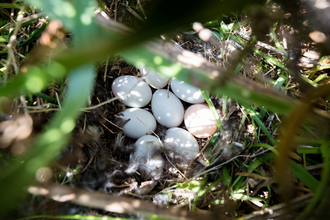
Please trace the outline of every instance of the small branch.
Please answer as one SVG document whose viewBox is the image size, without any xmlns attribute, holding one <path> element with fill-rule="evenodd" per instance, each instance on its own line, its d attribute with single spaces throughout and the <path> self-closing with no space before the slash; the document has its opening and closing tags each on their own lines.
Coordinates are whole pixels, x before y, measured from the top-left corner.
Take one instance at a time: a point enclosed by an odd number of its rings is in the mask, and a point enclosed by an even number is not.
<svg viewBox="0 0 330 220">
<path fill-rule="evenodd" d="M 177 219 L 188 220 L 188 219 L 201 220 L 210 219 L 208 220 L 216 219 L 216 215 L 212 216 L 211 214 L 199 213 L 192 213 L 185 210 L 176 209 L 172 208 L 163 208 L 153 205 L 152 203 L 130 198 L 121 196 L 120 197 L 102 193 L 96 192 L 91 192 L 86 190 L 68 187 L 69 186 L 54 184 L 47 185 L 42 185 L 44 186 L 36 185 L 28 187 L 28 192 L 35 195 L 41 195 L 59 202 L 71 202 L 76 204 L 93 208 L 97 208 L 112 212 L 123 213 L 129 213 L 136 212 L 153 216 L 157 215 L 161 218 L 177 220 Z"/>
</svg>

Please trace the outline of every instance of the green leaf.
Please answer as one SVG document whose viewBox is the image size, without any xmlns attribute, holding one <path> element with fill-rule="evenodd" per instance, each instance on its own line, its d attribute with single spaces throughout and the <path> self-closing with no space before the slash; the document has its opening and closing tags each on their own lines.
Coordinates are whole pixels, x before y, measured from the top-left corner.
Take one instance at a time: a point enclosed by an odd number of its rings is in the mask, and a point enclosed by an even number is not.
<svg viewBox="0 0 330 220">
<path fill-rule="evenodd" d="M 70 136 L 71 132 L 75 127 L 76 120 L 81 113 L 81 109 L 87 104 L 88 97 L 92 91 L 94 83 L 95 70 L 92 64 L 86 64 L 71 70 L 69 74 L 68 86 L 65 99 L 63 101 L 61 111 L 55 114 L 40 136 L 35 139 L 34 146 L 26 153 L 22 159 L 23 163 L 13 163 L 8 165 L 0 174 L 0 186 L 2 199 L 0 202 L 0 215 L 2 216 L 12 208 L 15 202 L 27 193 L 25 187 L 35 179 L 35 174 L 38 169 L 49 164 L 66 144 Z M 57 65 L 53 62 L 51 66 L 58 68 L 52 69 L 49 67 L 41 69 L 37 67 L 29 68 L 29 74 L 21 74 L 7 87 L 0 88 L 0 94 L 12 95 L 18 90 L 14 90 L 13 86 L 18 86 L 22 90 L 29 91 L 35 93 L 41 90 L 52 75 L 60 69 L 65 70 L 61 65 Z M 75 48 L 79 47 L 91 37 L 89 33 L 92 29 L 85 21 L 89 15 L 91 21 L 94 14 L 90 14 L 92 0 L 84 1 L 75 1 L 74 8 L 77 14 L 75 14 L 78 18 L 74 19 L 74 30 L 78 33 L 87 32 L 83 35 L 79 34 L 74 35 Z M 57 7 L 52 8 L 57 11 L 62 1 L 59 1 Z M 45 2 L 41 1 L 45 3 L 45 9 L 49 6 L 49 1 Z M 51 1 L 54 5 L 57 1 Z M 85 16 L 85 19 L 80 18 Z"/>
<path fill-rule="evenodd" d="M 0 8 L 10 8 L 19 9 L 22 8 L 18 5 L 14 3 L 0 3 Z"/>
<path fill-rule="evenodd" d="M 296 151 L 297 151 L 298 154 L 321 154 L 321 149 L 318 147 L 297 147 Z"/>
<path fill-rule="evenodd" d="M 299 215 L 297 219 L 306 219 L 309 214 L 314 210 L 316 206 L 323 197 L 329 184 L 330 175 L 330 145 L 328 140 L 326 140 L 321 146 L 321 150 L 323 158 L 324 165 L 323 167 L 321 180 L 317 188 L 313 191 L 315 194 L 303 212 Z"/>
<path fill-rule="evenodd" d="M 315 193 L 316 190 L 319 184 L 319 181 L 314 178 L 305 168 L 299 165 L 295 162 L 290 160 L 290 171 L 302 182 L 313 192 Z"/>
<path fill-rule="evenodd" d="M 203 90 L 201 90 L 203 96 L 207 103 L 209 107 L 212 112 L 213 115 L 216 120 L 217 125 L 219 130 L 225 131 L 224 130 L 224 129 L 221 122 L 219 117 L 213 104 L 212 101 L 209 96 L 207 92 Z"/>
<path fill-rule="evenodd" d="M 8 43 L 8 39 L 4 38 L 5 37 L 0 36 L 0 42 L 4 43 Z"/>
<path fill-rule="evenodd" d="M 53 1 L 49 0 L 26 0 L 26 1 L 29 5 L 34 6 L 39 9 L 42 9 L 45 14 L 50 17 L 51 20 L 56 19 L 57 19 L 61 20 L 65 27 L 70 31 L 76 31 L 75 25 L 74 18 L 79 17 L 84 14 L 83 13 L 79 14 L 74 6 L 70 1 L 60 0 Z"/>
</svg>

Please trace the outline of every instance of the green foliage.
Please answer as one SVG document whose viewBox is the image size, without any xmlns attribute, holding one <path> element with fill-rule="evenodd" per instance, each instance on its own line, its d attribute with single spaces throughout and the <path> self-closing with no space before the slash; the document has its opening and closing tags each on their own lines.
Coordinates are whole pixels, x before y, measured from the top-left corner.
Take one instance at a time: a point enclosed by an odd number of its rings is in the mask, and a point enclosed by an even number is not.
<svg viewBox="0 0 330 220">
<path fill-rule="evenodd" d="M 9 164 L 7 168 L 2 170 L 0 177 L 0 186 L 2 196 L 6 199 L 1 201 L 0 213 L 6 213 L 12 206 L 15 201 L 27 193 L 25 187 L 33 181 L 36 171 L 41 167 L 46 166 L 55 158 L 57 154 L 65 145 L 69 137 L 71 132 L 74 128 L 76 119 L 81 113 L 80 109 L 85 106 L 87 102 L 87 98 L 91 93 L 93 86 L 93 79 L 95 75 L 93 65 L 86 64 L 71 70 L 68 74 L 69 80 L 69 84 L 66 98 L 63 102 L 61 112 L 54 117 L 41 135 L 36 139 L 33 148 L 23 157 L 24 163 L 15 163 Z M 24 74 L 21 74 L 5 87 L 0 88 L 0 94 L 4 96 L 14 95 L 17 92 L 36 93 L 42 90 L 54 74 L 64 76 L 65 69 L 60 65 L 53 63 L 46 68 L 32 67 Z M 76 33 L 84 32 L 84 35 L 74 35 L 75 43 L 75 47 L 79 47 L 91 37 L 87 33 L 92 33 L 94 26 L 86 25 L 85 20 L 76 19 L 74 26 Z M 86 14 L 86 11 L 91 11 L 91 5 L 94 1 L 90 0 L 82 3 L 76 2 L 70 6 L 76 8 L 79 17 L 84 14 L 92 22 L 93 13 Z M 46 4 L 44 8 L 45 12 L 52 11 L 52 7 Z"/>
</svg>

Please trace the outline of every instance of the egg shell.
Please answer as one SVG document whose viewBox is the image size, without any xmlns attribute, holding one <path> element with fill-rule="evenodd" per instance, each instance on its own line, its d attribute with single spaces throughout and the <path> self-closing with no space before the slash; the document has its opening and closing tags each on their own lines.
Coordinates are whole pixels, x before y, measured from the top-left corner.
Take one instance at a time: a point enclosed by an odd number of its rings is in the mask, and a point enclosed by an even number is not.
<svg viewBox="0 0 330 220">
<path fill-rule="evenodd" d="M 183 106 L 181 102 L 172 92 L 168 92 L 167 90 L 163 89 L 159 90 L 157 90 L 153 95 L 152 99 L 151 104 L 152 111 L 157 121 L 162 125 L 166 127 L 174 127 L 178 126 L 182 123 L 184 114 L 184 110 Z"/>
<path fill-rule="evenodd" d="M 192 105 L 186 109 L 186 111 L 184 115 L 184 122 L 187 129 L 190 133 L 199 138 L 203 138 L 210 137 L 216 131 L 217 127 L 216 119 L 215 118 L 211 110 L 208 106 L 201 104 L 194 104 L 196 105 Z"/>
<path fill-rule="evenodd" d="M 161 146 L 161 143 L 159 139 L 152 135 L 145 135 L 141 137 L 135 142 L 135 149 L 134 156 L 135 158 L 144 157 L 148 159 L 152 157 L 155 151 L 159 150 Z"/>
<path fill-rule="evenodd" d="M 129 75 L 126 75 L 118 77 L 113 81 L 112 86 L 112 91 L 115 96 L 119 97 L 119 100 L 126 105 L 130 107 L 142 107 L 147 105 L 150 101 L 152 96 L 152 92 L 149 86 L 146 82 L 141 79 L 134 76 Z"/>
<path fill-rule="evenodd" d="M 145 110 L 137 108 L 129 108 L 119 114 L 124 120 L 126 120 L 130 119 L 123 127 L 123 131 L 126 136 L 135 139 L 137 139 L 144 135 L 152 134 L 152 131 L 155 131 L 157 123 L 153 115 L 149 112 Z"/>
<path fill-rule="evenodd" d="M 173 150 L 182 155 L 186 160 L 183 160 L 182 166 L 187 166 L 191 160 L 195 158 L 195 157 L 199 152 L 199 146 L 197 140 L 187 131 L 181 128 L 173 127 L 175 128 L 171 128 L 166 131 L 165 140 L 164 139 L 165 145 L 163 146 L 170 149 L 168 150 Z M 174 147 L 175 149 L 172 148 Z"/>
<path fill-rule="evenodd" d="M 145 81 L 152 87 L 156 89 L 160 89 L 165 87 L 168 83 L 169 79 L 169 77 L 166 77 L 160 73 L 150 69 L 146 69 L 144 66 L 141 70 L 141 72 L 143 76 Z"/>
<path fill-rule="evenodd" d="M 184 81 L 179 80 L 174 77 L 171 80 L 171 88 L 175 95 L 184 101 L 192 104 L 203 103 L 205 100 L 202 94 L 200 89 L 196 87 L 184 82 Z"/>
</svg>

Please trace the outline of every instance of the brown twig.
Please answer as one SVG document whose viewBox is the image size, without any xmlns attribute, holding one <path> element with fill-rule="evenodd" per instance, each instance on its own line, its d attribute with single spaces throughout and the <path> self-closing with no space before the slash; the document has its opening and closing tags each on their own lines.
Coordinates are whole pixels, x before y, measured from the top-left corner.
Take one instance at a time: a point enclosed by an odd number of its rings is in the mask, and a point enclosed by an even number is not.
<svg viewBox="0 0 330 220">
<path fill-rule="evenodd" d="M 105 194 L 97 192 L 92 192 L 85 190 L 76 188 L 72 188 L 68 186 L 55 184 L 50 184 L 48 185 L 35 185 L 28 188 L 29 193 L 36 195 L 41 195 L 59 202 L 71 202 L 76 204 L 93 208 L 97 208 L 112 212 L 123 213 L 128 213 L 137 212 L 142 214 L 157 215 L 162 218 L 171 219 L 183 219 L 181 220 L 196 219 L 194 220 L 216 219 L 216 217 L 210 214 L 200 213 L 192 213 L 185 210 L 176 209 L 172 208 L 163 208 L 155 206 L 151 203 L 139 200 L 121 196 L 122 197 L 114 196 L 109 194 Z"/>
</svg>

